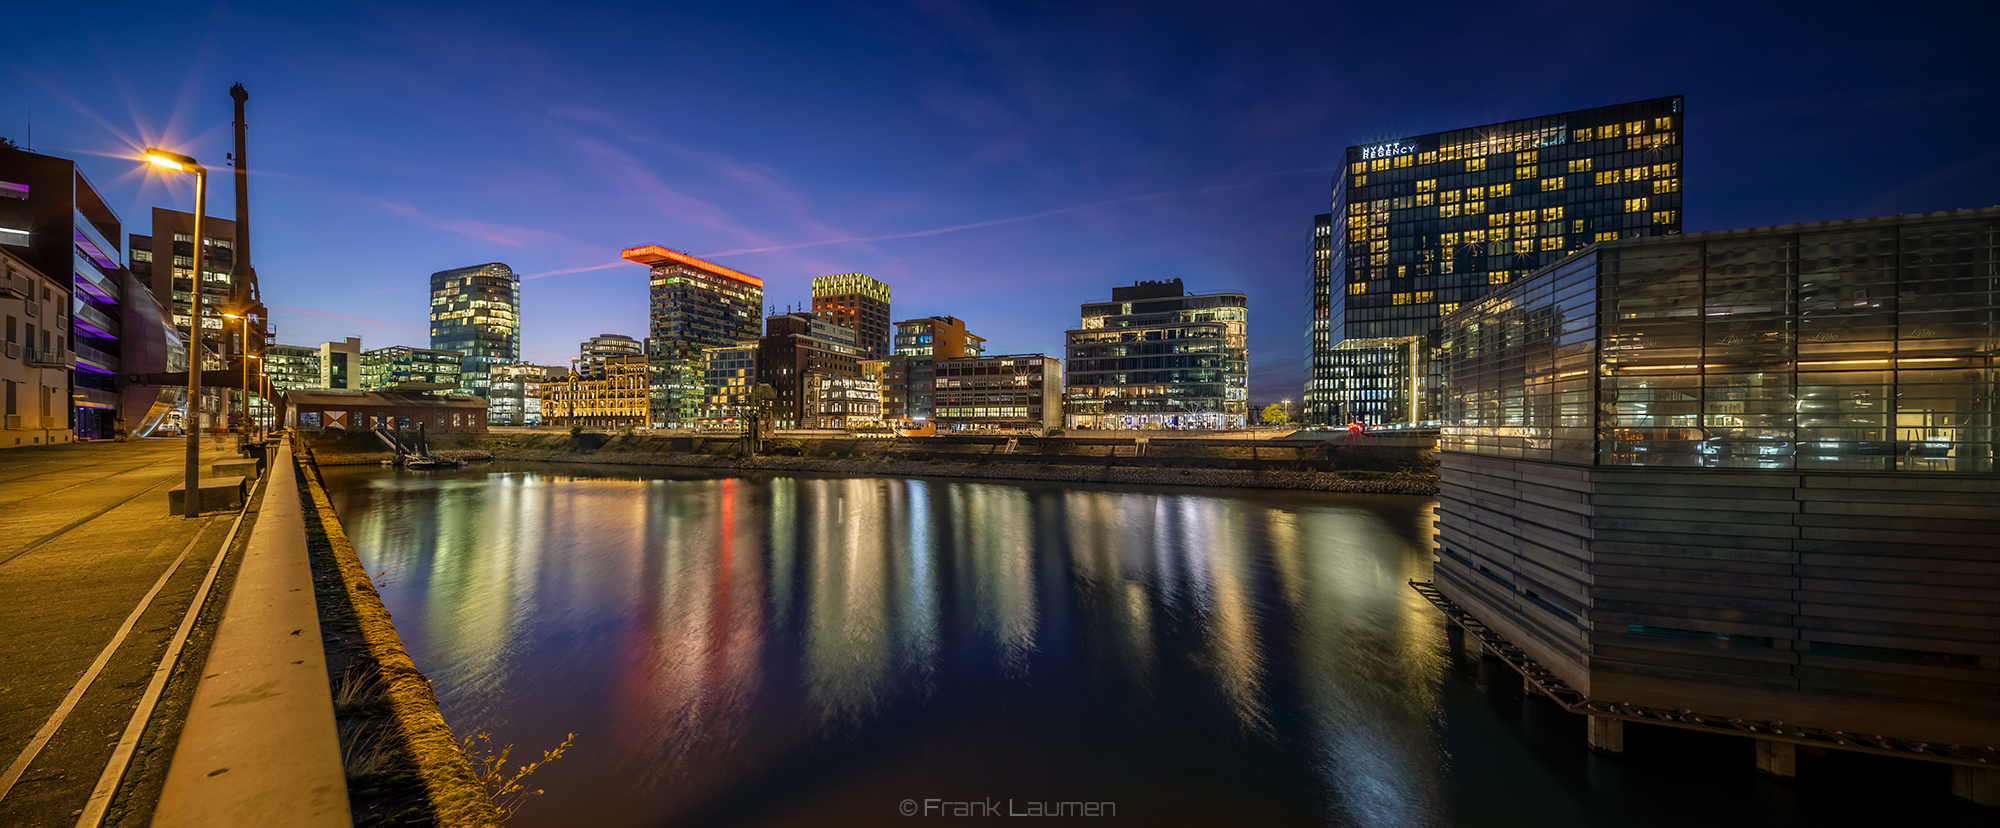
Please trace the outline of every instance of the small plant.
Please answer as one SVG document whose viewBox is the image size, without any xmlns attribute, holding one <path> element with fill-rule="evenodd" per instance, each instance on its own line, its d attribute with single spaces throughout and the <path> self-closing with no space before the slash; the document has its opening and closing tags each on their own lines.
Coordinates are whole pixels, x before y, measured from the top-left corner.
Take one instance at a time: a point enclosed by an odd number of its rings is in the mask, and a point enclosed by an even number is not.
<svg viewBox="0 0 2000 828">
<path fill-rule="evenodd" d="M 572 438 L 579 436 L 585 431 L 581 424 L 573 424 L 570 428 L 569 433 Z"/>
<path fill-rule="evenodd" d="M 520 765 L 509 775 L 506 765 L 514 746 L 510 744 L 495 750 L 490 734 L 482 732 L 466 738 L 463 746 L 476 776 L 488 792 L 501 819 L 508 819 L 524 804 L 528 797 L 543 794 L 542 789 L 528 789 L 525 780 L 543 765 L 560 758 L 572 744 L 575 734 L 571 733 L 555 748 L 544 751 L 542 760 Z"/>
<path fill-rule="evenodd" d="M 384 589 L 393 582 L 386 570 L 376 573 L 370 577 L 375 589 L 380 590 Z"/>
<path fill-rule="evenodd" d="M 385 728 L 373 726 L 367 721 L 351 721 L 341 725 L 338 732 L 339 740 L 342 747 L 342 766 L 347 780 L 358 780 L 377 775 L 392 769 L 396 758 L 393 741 L 385 737 Z"/>
<path fill-rule="evenodd" d="M 353 664 L 346 669 L 332 689 L 332 699 L 337 714 L 345 716 L 364 708 L 375 700 L 381 688 L 382 680 L 379 671 L 369 664 Z"/>
</svg>

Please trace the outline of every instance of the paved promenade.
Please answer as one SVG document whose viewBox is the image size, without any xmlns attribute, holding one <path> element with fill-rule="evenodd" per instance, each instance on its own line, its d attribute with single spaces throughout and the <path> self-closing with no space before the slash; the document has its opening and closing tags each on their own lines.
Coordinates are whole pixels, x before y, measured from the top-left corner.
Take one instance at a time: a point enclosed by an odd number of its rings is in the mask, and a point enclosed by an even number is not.
<svg viewBox="0 0 2000 828">
<path fill-rule="evenodd" d="M 184 443 L 178 439 L 51 446 L 0 451 L 0 628 L 9 632 L 0 642 L 0 776 L 0 826 L 72 826 L 84 810 L 178 630 L 237 516 L 232 510 L 191 520 L 168 513 L 167 493 L 182 477 Z M 165 764 L 146 761 L 157 745 L 138 739 L 134 776 L 163 775 Z M 203 465 L 237 456 L 231 438 L 203 441 Z M 234 543 L 243 545 L 251 529 L 247 518 Z M 192 648 L 205 647 L 206 633 L 197 627 Z M 176 693 L 168 687 L 166 708 Z"/>
</svg>

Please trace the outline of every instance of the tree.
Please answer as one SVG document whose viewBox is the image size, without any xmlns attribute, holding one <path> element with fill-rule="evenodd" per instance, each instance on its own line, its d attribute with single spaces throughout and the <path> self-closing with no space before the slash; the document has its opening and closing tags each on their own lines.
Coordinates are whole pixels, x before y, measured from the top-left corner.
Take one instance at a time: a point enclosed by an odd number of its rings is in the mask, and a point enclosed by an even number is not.
<svg viewBox="0 0 2000 828">
<path fill-rule="evenodd" d="M 1274 403 L 1267 406 L 1262 412 L 1264 422 L 1271 425 L 1286 425 L 1290 419 L 1281 405 Z"/>
</svg>

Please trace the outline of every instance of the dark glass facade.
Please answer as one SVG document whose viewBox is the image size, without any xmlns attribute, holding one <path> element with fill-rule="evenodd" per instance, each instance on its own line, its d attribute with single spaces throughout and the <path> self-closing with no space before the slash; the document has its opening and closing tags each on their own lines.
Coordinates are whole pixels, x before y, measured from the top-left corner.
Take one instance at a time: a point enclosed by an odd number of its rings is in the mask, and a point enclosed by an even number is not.
<svg viewBox="0 0 2000 828">
<path fill-rule="evenodd" d="M 1682 98 L 1675 96 L 1407 138 L 1346 149 L 1345 172 L 1334 181 L 1332 212 L 1315 226 L 1312 343 L 1304 415 L 1315 423 L 1354 419 L 1372 423 L 1394 422 L 1410 409 L 1385 404 L 1363 375 L 1378 359 L 1359 364 L 1339 347 L 1343 341 L 1419 337 L 1422 372 L 1416 379 L 1416 419 L 1430 420 L 1441 378 L 1434 350 L 1439 319 L 1461 305 L 1598 241 L 1676 234 L 1681 230 Z"/>
<path fill-rule="evenodd" d="M 1082 305 L 1080 328 L 1066 332 L 1065 421 L 1069 427 L 1103 429 L 1221 429 L 1247 426 L 1247 298 L 1241 293 L 1186 295 L 1179 279 L 1114 288 L 1111 302 Z"/>
<path fill-rule="evenodd" d="M 464 355 L 460 379 L 462 392 L 490 398 L 491 370 L 496 365 L 517 363 L 520 359 L 520 279 L 508 265 L 498 262 L 437 272 L 431 275 L 431 349 L 456 351 Z"/>
<path fill-rule="evenodd" d="M 1441 328 L 1440 351 L 1447 369 L 1441 450 L 1587 465 L 1890 472 L 1993 473 L 1996 418 L 1995 356 L 2000 334 L 2000 208 L 1985 209 L 1603 243 L 1451 315 Z"/>
</svg>

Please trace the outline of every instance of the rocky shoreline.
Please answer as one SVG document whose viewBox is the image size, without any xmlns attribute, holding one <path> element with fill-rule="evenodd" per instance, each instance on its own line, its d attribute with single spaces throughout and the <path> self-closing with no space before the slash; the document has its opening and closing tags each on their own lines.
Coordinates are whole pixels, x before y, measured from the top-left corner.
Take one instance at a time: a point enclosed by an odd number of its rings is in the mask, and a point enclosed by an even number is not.
<svg viewBox="0 0 2000 828">
<path fill-rule="evenodd" d="M 905 477 L 943 477 L 1000 480 L 1268 489 L 1433 496 L 1438 492 L 1435 475 L 1362 473 L 1354 475 L 1308 471 L 1165 468 L 1139 465 L 991 464 L 883 459 L 836 459 L 769 456 L 745 459 L 705 455 L 554 451 L 499 448 L 493 451 L 444 450 L 433 453 L 454 459 L 477 460 L 487 459 L 593 465 L 688 468 L 720 471 L 799 472 L 860 476 Z M 319 465 L 377 465 L 393 458 L 388 452 L 349 454 L 315 452 Z"/>
</svg>

